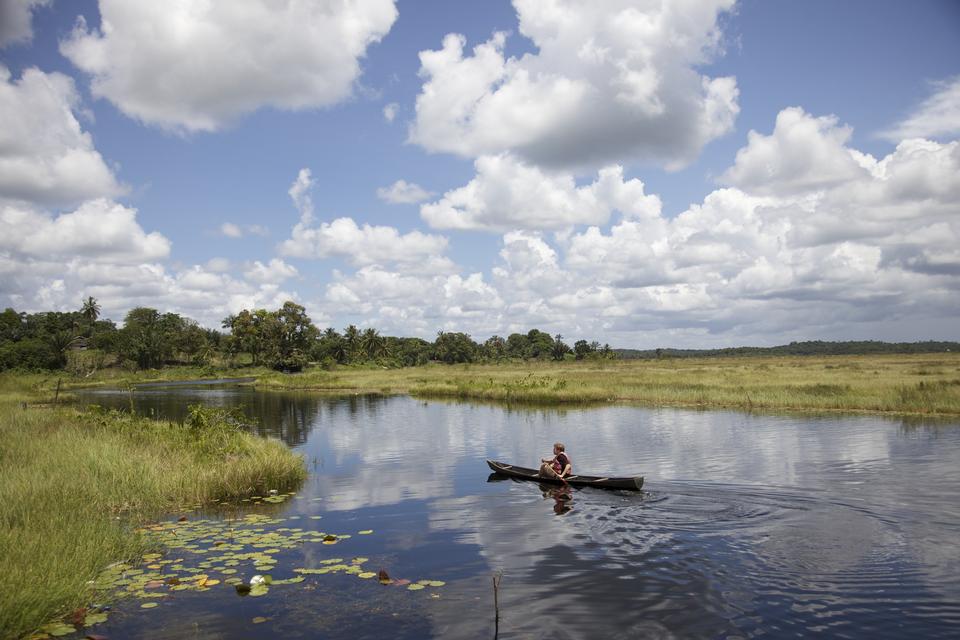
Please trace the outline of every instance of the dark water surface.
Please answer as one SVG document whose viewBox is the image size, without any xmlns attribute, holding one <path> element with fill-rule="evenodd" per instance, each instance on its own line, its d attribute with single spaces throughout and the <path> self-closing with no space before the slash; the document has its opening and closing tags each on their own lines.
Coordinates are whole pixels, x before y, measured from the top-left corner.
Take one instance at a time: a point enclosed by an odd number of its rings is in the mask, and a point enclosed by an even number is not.
<svg viewBox="0 0 960 640">
<path fill-rule="evenodd" d="M 334 399 L 303 394 L 263 393 L 245 387 L 139 390 L 132 397 L 138 412 L 177 418 L 193 403 L 240 407 L 260 423 L 260 433 L 281 438 L 306 456 L 311 474 L 296 500 L 268 508 L 271 514 L 323 531 L 375 531 L 328 547 L 312 546 L 282 554 L 274 576 L 317 561 L 318 556 L 368 557 L 373 571 L 383 567 L 393 575 L 446 581 L 441 589 L 410 591 L 344 575 L 274 589 L 261 598 L 239 598 L 230 587 L 177 594 L 149 611 L 121 602 L 103 631 L 112 638 L 493 638 L 640 638 L 839 637 L 843 638 L 960 637 L 960 424 L 896 420 L 867 416 L 802 417 L 619 407 L 567 410 L 530 410 L 422 401 L 407 397 Z M 532 483 L 489 478 L 487 457 L 533 467 L 557 439 L 565 442 L 578 472 L 647 476 L 642 494 L 584 489 L 563 496 Z M 80 401 L 129 408 L 127 393 L 85 392 Z M 496 627 L 492 575 L 503 572 L 498 594 L 500 618 Z M 256 615 L 270 619 L 254 626 Z"/>
</svg>

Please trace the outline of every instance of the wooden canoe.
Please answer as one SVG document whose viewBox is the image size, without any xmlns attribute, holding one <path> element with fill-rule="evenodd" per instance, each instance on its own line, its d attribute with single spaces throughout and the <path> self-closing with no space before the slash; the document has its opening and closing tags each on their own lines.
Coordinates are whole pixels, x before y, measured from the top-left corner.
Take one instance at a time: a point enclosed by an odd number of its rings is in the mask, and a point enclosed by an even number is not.
<svg viewBox="0 0 960 640">
<path fill-rule="evenodd" d="M 571 475 L 566 478 L 567 484 L 575 486 L 587 486 L 612 489 L 622 489 L 636 491 L 641 490 L 644 480 L 644 476 L 624 477 L 609 477 L 578 475 Z M 488 466 L 496 473 L 514 478 L 560 485 L 564 482 L 556 478 L 540 476 L 539 470 L 521 467 L 491 460 L 487 460 Z"/>
</svg>

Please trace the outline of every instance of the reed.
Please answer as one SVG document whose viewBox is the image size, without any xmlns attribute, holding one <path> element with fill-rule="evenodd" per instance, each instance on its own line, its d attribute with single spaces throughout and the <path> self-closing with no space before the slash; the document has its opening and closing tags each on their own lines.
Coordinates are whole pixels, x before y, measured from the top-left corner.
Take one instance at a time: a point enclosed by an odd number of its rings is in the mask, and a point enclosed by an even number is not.
<svg viewBox="0 0 960 640">
<path fill-rule="evenodd" d="M 239 430 L 222 415 L 201 412 L 207 423 L 164 423 L 112 412 L 82 411 L 66 408 L 26 406 L 7 389 L 0 400 L 0 551 L 0 566 L 6 587 L 0 591 L 0 637 L 17 638 L 89 601 L 90 593 L 88 583 L 110 562 L 135 558 L 144 552 L 147 543 L 133 529 L 163 514 L 223 499 L 297 487 L 306 474 L 303 460 L 278 441 L 259 438 Z"/>
</svg>

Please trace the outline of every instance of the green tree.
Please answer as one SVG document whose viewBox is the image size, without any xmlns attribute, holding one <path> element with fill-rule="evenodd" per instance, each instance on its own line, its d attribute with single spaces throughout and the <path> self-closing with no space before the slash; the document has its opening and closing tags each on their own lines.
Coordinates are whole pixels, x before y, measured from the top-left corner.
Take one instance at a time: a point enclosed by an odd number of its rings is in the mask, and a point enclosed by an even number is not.
<svg viewBox="0 0 960 640">
<path fill-rule="evenodd" d="M 360 351 L 360 333 L 358 329 L 355 325 L 351 324 L 346 327 L 343 335 L 345 343 L 347 355 L 347 361 L 352 362 L 356 360 Z"/>
<path fill-rule="evenodd" d="M 506 351 L 508 356 L 514 358 L 522 358 L 526 359 L 529 355 L 529 340 L 526 335 L 518 333 L 514 333 L 508 336 L 506 344 Z"/>
<path fill-rule="evenodd" d="M 134 362 L 141 369 L 157 367 L 172 355 L 173 346 L 169 334 L 172 323 L 170 318 L 162 316 L 156 309 L 145 307 L 137 307 L 129 311 L 124 320 L 124 325 L 120 332 L 121 336 L 119 347 L 121 356 Z"/>
<path fill-rule="evenodd" d="M 582 360 L 589 356 L 592 352 L 590 344 L 585 340 L 579 340 L 574 343 L 573 351 L 577 360 Z"/>
<path fill-rule="evenodd" d="M 445 332 L 440 330 L 434 343 L 434 358 L 448 364 L 468 362 L 472 362 L 476 355 L 478 347 L 467 334 L 456 332 Z"/>
<path fill-rule="evenodd" d="M 91 296 L 89 296 L 83 303 L 80 312 L 89 325 L 92 325 L 99 318 L 100 314 L 101 308 L 96 299 Z"/>
<path fill-rule="evenodd" d="M 319 334 L 319 330 L 314 326 L 306 312 L 304 307 L 288 300 L 280 309 L 269 317 L 265 328 L 271 357 L 271 366 L 276 369 L 286 371 L 299 371 L 307 364 L 307 356 Z"/>
<path fill-rule="evenodd" d="M 564 359 L 565 354 L 570 351 L 570 347 L 562 341 L 563 337 L 559 332 L 554 338 L 554 340 L 550 352 L 554 360 L 561 361 Z"/>
<path fill-rule="evenodd" d="M 538 358 L 542 359 L 552 356 L 554 347 L 554 340 L 548 333 L 540 331 L 536 329 L 533 329 L 527 333 L 528 345 L 527 355 L 531 358 Z"/>
<path fill-rule="evenodd" d="M 486 359 L 500 361 L 506 354 L 506 342 L 502 337 L 495 335 L 487 339 L 483 344 L 481 348 L 482 354 Z"/>
</svg>

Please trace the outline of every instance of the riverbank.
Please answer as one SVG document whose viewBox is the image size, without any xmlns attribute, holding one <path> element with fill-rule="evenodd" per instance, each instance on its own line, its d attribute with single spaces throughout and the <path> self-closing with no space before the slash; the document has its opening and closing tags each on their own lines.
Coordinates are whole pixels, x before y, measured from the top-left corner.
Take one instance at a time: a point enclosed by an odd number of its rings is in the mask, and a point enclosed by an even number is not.
<svg viewBox="0 0 960 640">
<path fill-rule="evenodd" d="M 296 488 L 306 476 L 303 459 L 278 441 L 248 435 L 223 412 L 197 411 L 186 424 L 160 422 L 128 415 L 39 404 L 26 379 L 20 385 L 6 375 L 0 381 L 0 554 L 5 586 L 0 592 L 0 638 L 17 638 L 90 602 L 90 582 L 111 562 L 137 559 L 146 551 L 147 542 L 133 529 L 166 513 L 189 509 L 223 499 L 238 499 L 276 489 L 282 491 Z"/>
<path fill-rule="evenodd" d="M 187 367 L 135 372 L 109 370 L 81 380 L 62 377 L 61 394 L 81 385 L 125 387 L 138 383 L 216 377 L 256 377 L 255 387 L 266 390 L 303 391 L 333 394 L 407 394 L 424 398 L 441 398 L 549 405 L 626 403 L 654 406 L 782 411 L 843 412 L 960 416 L 960 354 L 950 352 L 933 354 L 896 354 L 849 356 L 725 357 L 619 361 L 603 360 L 450 365 L 437 364 L 395 369 L 360 367 L 309 368 L 298 374 L 284 374 L 260 367 L 215 370 Z M 53 374 L 26 376 L 18 383 L 52 400 L 60 376 Z"/>
</svg>

